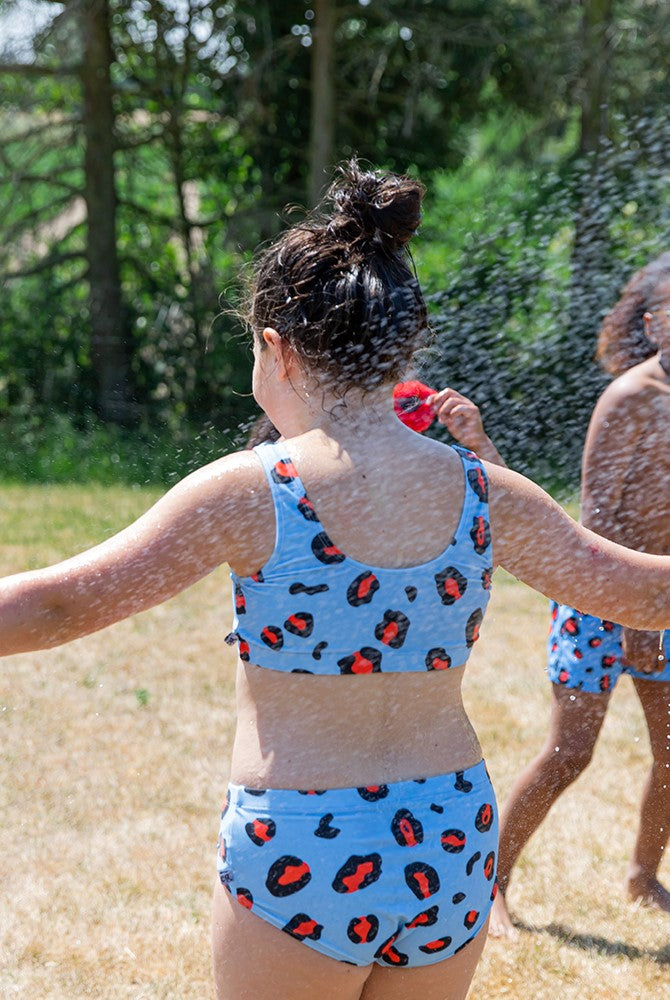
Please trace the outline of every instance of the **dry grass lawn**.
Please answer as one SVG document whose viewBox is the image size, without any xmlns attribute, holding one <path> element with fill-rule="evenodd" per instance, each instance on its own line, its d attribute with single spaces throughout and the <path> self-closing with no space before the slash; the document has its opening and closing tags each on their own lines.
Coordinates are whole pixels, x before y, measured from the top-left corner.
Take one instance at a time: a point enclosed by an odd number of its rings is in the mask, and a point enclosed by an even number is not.
<svg viewBox="0 0 670 1000">
<path fill-rule="evenodd" d="M 0 997 L 27 1000 L 150 1000 L 210 1000 L 209 915 L 219 803 L 226 783 L 233 718 L 234 654 L 223 643 L 230 615 L 229 581 L 224 567 L 189 592 L 151 612 L 59 650 L 3 659 L 0 674 Z M 510 893 L 511 908 L 523 925 L 517 941 L 489 941 L 470 996 L 538 1000 L 652 1000 L 670 996 L 670 918 L 627 904 L 620 889 L 636 826 L 638 795 L 649 762 L 644 721 L 628 679 L 616 690 L 591 769 L 562 798 L 523 856 Z M 498 576 L 482 642 L 472 658 L 465 687 L 467 699 L 501 802 L 517 771 L 542 742 L 550 698 L 543 665 L 547 616 L 545 600 L 505 576 Z M 98 541 L 147 507 L 149 492 L 107 489 L 0 487 L 0 573 L 41 565 Z"/>
</svg>

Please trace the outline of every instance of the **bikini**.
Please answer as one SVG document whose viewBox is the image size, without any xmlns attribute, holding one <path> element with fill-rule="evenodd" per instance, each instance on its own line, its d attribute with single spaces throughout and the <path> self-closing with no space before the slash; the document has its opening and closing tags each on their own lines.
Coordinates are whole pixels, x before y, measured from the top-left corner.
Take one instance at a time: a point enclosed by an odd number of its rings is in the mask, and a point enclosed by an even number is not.
<svg viewBox="0 0 670 1000">
<path fill-rule="evenodd" d="M 547 646 L 548 658 L 548 677 L 554 683 L 566 688 L 605 694 L 612 691 L 623 673 L 645 680 L 666 682 L 670 681 L 670 635 L 666 634 L 663 648 L 668 662 L 661 672 L 645 673 L 623 663 L 622 626 L 615 623 L 582 613 L 567 605 L 560 605 L 552 601 L 551 606 L 551 623 Z"/>
<path fill-rule="evenodd" d="M 484 761 L 466 770 L 433 777 L 355 788 L 287 790 L 250 788 L 230 783 L 222 812 L 218 848 L 218 871 L 222 883 L 240 904 L 325 955 L 357 965 L 421 966 L 450 957 L 472 940 L 485 923 L 496 889 L 497 807 Z M 265 470 L 276 511 L 275 551 L 259 573 L 243 578 L 232 574 L 235 616 L 229 642 L 237 642 L 240 659 L 274 670 L 327 675 L 442 670 L 465 663 L 477 638 L 490 593 L 492 571 L 486 476 L 476 455 L 458 447 L 466 481 L 461 516 L 450 546 L 435 558 L 415 567 L 392 569 L 363 565 L 339 550 L 326 533 L 282 442 L 263 444 L 254 449 Z"/>
</svg>

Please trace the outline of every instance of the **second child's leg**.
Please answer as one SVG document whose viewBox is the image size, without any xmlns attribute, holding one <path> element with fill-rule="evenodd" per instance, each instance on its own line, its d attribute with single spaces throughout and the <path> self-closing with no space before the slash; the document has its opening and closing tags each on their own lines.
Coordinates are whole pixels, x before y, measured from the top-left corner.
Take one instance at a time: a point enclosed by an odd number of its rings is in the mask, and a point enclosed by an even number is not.
<svg viewBox="0 0 670 1000">
<path fill-rule="evenodd" d="M 524 770 L 516 781 L 504 806 L 501 817 L 498 869 L 498 893 L 493 906 L 488 933 L 494 937 L 512 936 L 514 930 L 505 899 L 511 872 L 522 850 L 560 795 L 588 766 L 607 710 L 609 694 L 588 693 L 552 684 L 552 707 L 548 737 L 540 753 Z"/>
<path fill-rule="evenodd" d="M 627 887 L 630 897 L 670 913 L 670 892 L 658 881 L 657 874 L 670 833 L 670 682 L 644 680 L 636 677 L 633 681 L 645 714 L 650 739 L 653 761 L 642 795 L 639 829 L 627 879 Z"/>
</svg>

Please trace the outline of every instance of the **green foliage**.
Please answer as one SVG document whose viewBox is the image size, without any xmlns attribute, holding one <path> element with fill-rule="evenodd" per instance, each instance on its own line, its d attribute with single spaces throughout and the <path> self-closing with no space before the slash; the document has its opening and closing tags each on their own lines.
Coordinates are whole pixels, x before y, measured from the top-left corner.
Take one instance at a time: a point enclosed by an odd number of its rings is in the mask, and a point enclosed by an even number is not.
<svg viewBox="0 0 670 1000">
<path fill-rule="evenodd" d="M 75 420 L 63 413 L 44 414 L 38 410 L 17 408 L 8 419 L 0 421 L 3 457 L 0 478 L 5 482 L 77 483 L 119 484 L 168 487 L 198 468 L 237 448 L 243 447 L 247 429 L 252 422 L 240 413 L 228 429 L 205 424 L 198 428 L 185 423 L 179 426 L 146 426 L 132 430 L 101 422 L 91 411 Z"/>
<path fill-rule="evenodd" d="M 424 228 L 429 236 L 448 226 L 451 212 L 455 225 L 437 252 L 430 244 L 425 252 L 430 284 L 434 343 L 423 362 L 423 374 L 435 385 L 453 384 L 480 403 L 489 431 L 510 464 L 553 487 L 576 485 L 581 448 L 592 405 L 607 381 L 593 359 L 599 324 L 632 272 L 665 250 L 670 229 L 670 200 L 667 183 L 667 153 L 670 135 L 664 115 L 647 115 L 632 122 L 614 121 L 616 139 L 605 144 L 598 154 L 580 161 L 551 145 L 537 150 L 533 170 L 485 145 L 482 163 L 476 149 L 462 168 L 468 180 L 457 175 L 435 180 L 436 200 L 429 208 Z M 491 122 L 480 135 L 494 135 L 504 122 Z M 463 223 L 470 204 L 472 219 Z"/>
<path fill-rule="evenodd" d="M 93 477 L 101 481 L 165 482 L 232 445 L 237 425 L 251 419 L 249 349 L 235 313 L 249 252 L 279 229 L 283 205 L 305 202 L 314 11 L 305 0 L 186 0 L 109 0 L 113 61 L 117 246 L 122 284 L 124 335 L 129 341 L 139 425 L 134 436 L 97 422 L 85 220 L 81 210 L 84 175 L 79 5 L 67 3 L 36 41 L 36 62 L 46 73 L 2 72 L 0 180 L 0 431 L 7 444 L 6 475 L 52 481 Z M 581 105 L 586 84 L 583 5 L 565 0 L 363 0 L 336 4 L 336 160 L 355 152 L 377 164 L 419 173 L 430 189 L 416 263 L 431 296 L 436 343 L 425 362 L 427 377 L 453 382 L 476 396 L 513 461 L 549 479 L 562 476 L 557 457 L 580 439 L 592 398 L 602 382 L 590 359 L 598 321 L 629 272 L 664 246 L 667 230 L 667 138 L 662 123 L 670 85 L 662 70 L 670 7 L 636 0 L 615 0 L 608 29 L 610 105 L 635 114 L 610 115 L 608 140 L 593 161 L 577 163 Z"/>
</svg>

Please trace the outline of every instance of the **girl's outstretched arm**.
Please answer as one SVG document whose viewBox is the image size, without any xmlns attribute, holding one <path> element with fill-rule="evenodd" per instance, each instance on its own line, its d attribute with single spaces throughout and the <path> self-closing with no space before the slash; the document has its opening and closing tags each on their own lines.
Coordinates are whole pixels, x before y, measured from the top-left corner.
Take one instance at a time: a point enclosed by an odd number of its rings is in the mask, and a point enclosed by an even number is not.
<svg viewBox="0 0 670 1000">
<path fill-rule="evenodd" d="M 633 551 L 600 536 L 576 522 L 547 494 L 533 482 L 511 470 L 488 464 L 493 551 L 496 564 L 545 595 L 587 613 L 637 629 L 670 629 L 670 556 L 659 556 Z"/>
<path fill-rule="evenodd" d="M 196 582 L 223 562 L 244 562 L 246 556 L 242 541 L 252 516 L 247 499 L 259 486 L 259 464 L 251 453 L 238 453 L 210 464 L 181 481 L 134 523 L 99 545 L 55 565 L 40 570 L 21 573 L 0 580 L 0 656 L 52 647 L 95 631 L 162 602 Z"/>
</svg>

